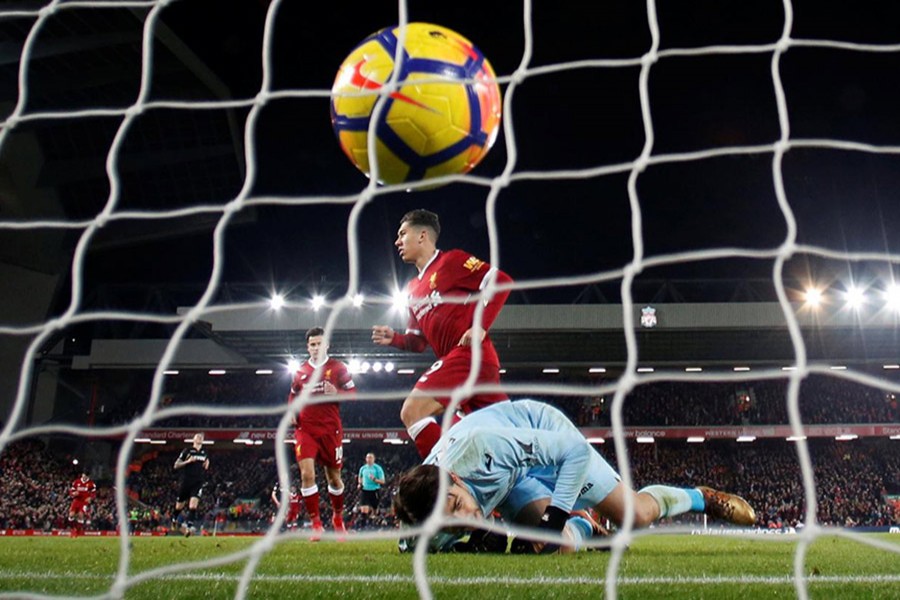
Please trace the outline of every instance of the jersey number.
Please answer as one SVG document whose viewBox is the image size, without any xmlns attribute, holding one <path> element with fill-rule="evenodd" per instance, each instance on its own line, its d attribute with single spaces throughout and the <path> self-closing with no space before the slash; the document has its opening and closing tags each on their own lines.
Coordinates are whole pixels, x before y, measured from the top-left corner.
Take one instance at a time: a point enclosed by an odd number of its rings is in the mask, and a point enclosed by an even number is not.
<svg viewBox="0 0 900 600">
<path fill-rule="evenodd" d="M 427 381 L 429 375 L 432 374 L 441 368 L 443 364 L 443 360 L 436 360 L 432 365 L 419 379 L 419 382 L 424 383 Z"/>
</svg>

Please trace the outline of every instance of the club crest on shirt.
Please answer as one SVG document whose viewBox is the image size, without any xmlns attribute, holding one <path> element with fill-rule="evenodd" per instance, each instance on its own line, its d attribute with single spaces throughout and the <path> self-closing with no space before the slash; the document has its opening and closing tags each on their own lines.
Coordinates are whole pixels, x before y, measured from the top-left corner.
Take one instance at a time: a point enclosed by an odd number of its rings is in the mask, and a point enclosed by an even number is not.
<svg viewBox="0 0 900 600">
<path fill-rule="evenodd" d="M 468 258 L 464 263 L 463 267 L 473 272 L 479 270 L 485 263 L 473 255 Z"/>
<path fill-rule="evenodd" d="M 437 272 L 433 272 L 429 279 L 429 288 L 434 291 L 437 287 L 436 281 L 437 273 Z"/>
</svg>

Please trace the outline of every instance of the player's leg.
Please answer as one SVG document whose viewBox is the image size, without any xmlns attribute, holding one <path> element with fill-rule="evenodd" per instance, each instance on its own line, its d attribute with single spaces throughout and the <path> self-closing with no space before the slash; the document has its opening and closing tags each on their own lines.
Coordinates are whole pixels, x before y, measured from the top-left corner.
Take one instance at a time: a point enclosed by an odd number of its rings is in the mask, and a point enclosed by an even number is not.
<svg viewBox="0 0 900 600">
<path fill-rule="evenodd" d="M 706 513 L 714 518 L 740 525 L 750 526 L 755 523 L 755 512 L 745 500 L 735 495 L 706 488 L 684 488 L 662 485 L 652 485 L 635 492 L 620 482 L 615 489 L 602 501 L 596 506 L 596 510 L 605 515 L 619 525 L 624 521 L 626 496 L 631 496 L 634 507 L 634 528 L 646 527 L 658 519 L 675 516 L 689 512 Z"/>
<path fill-rule="evenodd" d="M 70 506 L 67 519 L 68 528 L 70 532 L 70 537 L 76 537 L 77 535 L 76 518 L 77 510 L 77 505 L 74 501 Z"/>
<path fill-rule="evenodd" d="M 401 408 L 401 419 L 415 443 L 421 457 L 425 459 L 439 439 L 442 432 L 438 417 L 443 414 L 451 399 L 444 394 L 463 385 L 468 378 L 471 367 L 471 349 L 467 347 L 458 347 L 436 362 L 419 378 L 412 392 Z M 509 400 L 507 395 L 497 392 L 478 394 L 462 400 L 458 406 L 459 411 L 468 414 L 479 408 L 498 402 Z M 481 363 L 475 384 L 499 384 L 499 368 L 495 365 Z"/>
<path fill-rule="evenodd" d="M 315 458 L 318 453 L 318 443 L 306 430 L 294 432 L 297 443 L 295 447 L 295 455 L 300 473 L 300 480 L 301 484 L 300 493 L 305 507 L 312 523 L 312 533 L 311 540 L 316 541 L 321 538 L 321 534 L 323 530 L 319 508 L 320 496 L 316 482 L 315 469 Z"/>
<path fill-rule="evenodd" d="M 443 413 L 445 405 L 440 403 L 433 397 L 422 394 L 414 390 L 412 394 L 404 400 L 400 414 L 401 419 L 422 458 L 426 458 L 430 451 L 440 438 L 442 431 L 438 418 Z"/>
<path fill-rule="evenodd" d="M 188 501 L 188 506 L 186 526 L 186 535 L 189 536 L 196 531 L 197 517 L 197 513 L 200 499 L 199 495 L 201 490 L 197 490 L 191 496 Z"/>
<path fill-rule="evenodd" d="M 326 478 L 328 483 L 329 498 L 331 502 L 333 514 L 332 519 L 332 524 L 335 532 L 339 534 L 346 534 L 346 529 L 343 518 L 344 504 L 344 488 L 341 476 L 341 467 L 329 465 L 325 467 Z"/>
</svg>

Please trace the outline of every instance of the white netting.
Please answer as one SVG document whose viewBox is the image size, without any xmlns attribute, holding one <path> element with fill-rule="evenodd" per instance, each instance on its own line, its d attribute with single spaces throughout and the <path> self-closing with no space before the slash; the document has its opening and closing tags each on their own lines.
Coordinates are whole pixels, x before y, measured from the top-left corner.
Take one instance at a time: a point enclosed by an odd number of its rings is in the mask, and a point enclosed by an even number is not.
<svg viewBox="0 0 900 600">
<path fill-rule="evenodd" d="M 161 16 L 174 1 L 56 1 L 22 8 L 0 8 L 0 21 L 30 21 L 20 55 L 15 103 L 0 123 L 0 152 L 20 127 L 57 120 L 105 118 L 119 119 L 106 154 L 109 195 L 98 212 L 79 220 L 41 218 L 0 220 L 0 233 L 70 230 L 79 235 L 71 263 L 71 299 L 66 310 L 49 321 L 26 325 L 0 324 L 0 335 L 30 338 L 14 404 L 0 438 L 0 449 L 19 438 L 45 434 L 101 435 L 123 433 L 126 437 L 116 467 L 118 522 L 126 523 L 126 475 L 136 435 L 161 418 L 192 414 L 197 407 L 161 408 L 164 374 L 186 334 L 195 323 L 214 312 L 263 307 L 263 302 L 213 306 L 222 273 L 226 233 L 237 214 L 256 206 L 303 206 L 324 203 L 351 206 L 346 236 L 349 257 L 347 294 L 328 306 L 327 332 L 331 332 L 359 290 L 361 246 L 358 225 L 362 211 L 378 198 L 400 190 L 371 184 L 349 195 L 254 195 L 254 188 L 260 163 L 256 152 L 259 114 L 274 102 L 285 99 L 316 99 L 326 103 L 329 89 L 274 88 L 272 59 L 276 25 L 285 2 L 275 0 L 268 5 L 261 51 L 262 83 L 255 95 L 231 100 L 158 100 L 151 93 Z M 786 320 L 796 357 L 794 370 L 754 372 L 752 379 L 786 378 L 789 382 L 787 403 L 791 426 L 798 437 L 803 433 L 798 401 L 799 382 L 812 373 L 822 373 L 900 393 L 900 387 L 883 379 L 850 371 L 837 373 L 807 360 L 806 347 L 784 283 L 786 263 L 800 255 L 850 262 L 897 263 L 898 257 L 888 252 L 848 251 L 797 243 L 797 220 L 783 178 L 786 152 L 811 148 L 886 155 L 900 154 L 900 145 L 873 144 L 851 139 L 802 139 L 791 136 L 792 113 L 783 83 L 782 64 L 786 53 L 800 49 L 830 49 L 856 53 L 898 53 L 900 44 L 864 44 L 822 39 L 800 39 L 792 35 L 794 5 L 785 0 L 780 37 L 769 43 L 660 49 L 661 34 L 655 1 L 645 4 L 650 43 L 636 56 L 605 59 L 591 57 L 540 66 L 531 65 L 534 37 L 533 6 L 527 1 L 522 4 L 524 45 L 518 68 L 497 74 L 505 87 L 503 131 L 507 162 L 497 177 L 472 176 L 449 178 L 482 190 L 491 264 L 504 267 L 498 218 L 503 193 L 513 186 L 535 181 L 595 180 L 616 175 L 626 177 L 632 245 L 631 259 L 617 269 L 586 269 L 584 274 L 518 281 L 514 289 L 525 291 L 621 281 L 622 313 L 628 357 L 622 377 L 612 384 L 588 390 L 578 385 L 520 385 L 504 387 L 508 392 L 565 395 L 613 393 L 612 417 L 618 466 L 626 485 L 632 482 L 622 418 L 624 396 L 641 384 L 673 380 L 704 381 L 749 379 L 745 373 L 726 376 L 695 374 L 637 374 L 638 356 L 632 289 L 641 272 L 670 265 L 740 258 L 772 261 L 771 279 Z M 73 325 L 103 321 L 165 323 L 176 327 L 154 375 L 151 399 L 143 413 L 125 426 L 101 430 L 74 426 L 21 427 L 35 373 L 32 359 L 54 334 Z M 751 156 L 768 162 L 785 237 L 768 247 L 722 247 L 645 255 L 644 207 L 638 187 L 643 175 L 653 167 L 699 163 L 716 158 Z M 227 202 L 162 210 L 132 210 L 119 207 L 123 173 L 118 157 L 139 117 L 158 109 L 205 111 L 227 109 L 248 110 L 242 140 L 246 170 L 239 193 Z M 639 69 L 637 89 L 644 143 L 630 160 L 572 169 L 524 170 L 517 168 L 519 130 L 540 124 L 516 118 L 516 100 L 520 87 L 535 79 L 560 72 Z M 121 220 L 161 225 L 191 215 L 213 215 L 217 219 L 213 236 L 213 260 L 204 293 L 187 313 L 164 315 L 124 311 L 84 311 L 83 267 L 88 250 L 99 230 Z M 651 92 L 654 70 L 667 61 L 731 55 L 768 56 L 778 129 L 775 141 L 745 145 L 734 142 L 692 151 L 655 153 L 654 103 Z M 71 11 L 103 11 L 132 8 L 142 21 L 140 78 L 135 97 L 124 107 L 97 106 L 72 110 L 33 110 L 28 99 L 33 93 L 30 66 L 41 50 L 41 33 L 56 18 Z M 243 552 L 198 563 L 174 565 L 129 575 L 131 551 L 127 535 L 120 538 L 119 570 L 109 595 L 121 598 L 130 587 L 157 577 L 248 559 L 236 596 L 244 598 L 260 560 L 280 541 L 275 526 Z M 809 545 L 824 531 L 816 522 L 816 495 L 808 447 L 802 439 L 797 445 L 805 493 L 806 517 L 794 563 L 794 584 L 798 597 L 808 597 L 804 562 Z M 604 587 L 611 598 L 617 594 L 617 577 L 625 550 L 635 538 L 629 521 L 611 542 L 613 551 Z M 421 596 L 430 597 L 424 543 L 415 554 L 415 579 Z M 205 406 L 206 415 L 259 415 L 259 407 L 240 409 Z M 267 413 L 280 416 L 278 440 L 286 436 L 290 417 L 280 407 Z M 896 552 L 898 548 L 843 531 L 858 542 Z M 435 514 L 420 530 L 432 534 L 445 522 Z M 278 468 L 282 483 L 288 482 L 288 463 L 279 455 Z M 398 3 L 399 23 L 411 20 L 406 2 Z M 453 395 L 455 402 L 472 390 L 473 378 Z M 370 399 L 397 399 L 395 394 L 371 394 Z M 362 538 L 395 537 L 389 534 L 373 534 Z M 490 296 L 497 288 L 489 286 L 484 295 Z M 330 57 L 336 66 L 342 56 Z"/>
</svg>

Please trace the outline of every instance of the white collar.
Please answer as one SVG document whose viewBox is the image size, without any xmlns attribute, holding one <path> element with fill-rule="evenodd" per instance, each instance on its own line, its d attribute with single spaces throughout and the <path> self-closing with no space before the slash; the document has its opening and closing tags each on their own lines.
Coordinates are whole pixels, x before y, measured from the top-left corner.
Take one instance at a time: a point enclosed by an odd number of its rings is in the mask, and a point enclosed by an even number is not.
<svg viewBox="0 0 900 600">
<path fill-rule="evenodd" d="M 326 354 L 325 354 L 323 358 L 319 364 L 314 363 L 312 359 L 310 357 L 307 362 L 314 368 L 318 368 L 322 366 L 328 361 L 330 357 Z"/>
<path fill-rule="evenodd" d="M 419 272 L 417 276 L 421 281 L 424 273 L 432 263 L 437 257 L 441 251 L 438 249 L 436 249 L 433 255 L 426 264 Z"/>
</svg>

